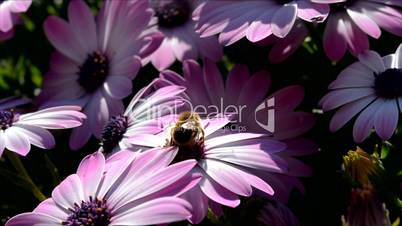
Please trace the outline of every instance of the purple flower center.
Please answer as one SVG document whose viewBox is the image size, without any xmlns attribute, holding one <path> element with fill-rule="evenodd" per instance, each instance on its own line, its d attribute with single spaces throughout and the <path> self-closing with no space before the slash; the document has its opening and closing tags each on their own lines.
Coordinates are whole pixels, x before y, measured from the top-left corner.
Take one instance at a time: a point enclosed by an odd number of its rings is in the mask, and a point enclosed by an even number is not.
<svg viewBox="0 0 402 226">
<path fill-rule="evenodd" d="M 173 162 L 178 162 L 190 159 L 194 159 L 198 161 L 204 157 L 204 148 L 205 150 L 204 141 L 204 132 L 201 127 L 199 115 L 195 113 L 191 112 L 183 112 L 180 116 L 178 121 L 174 127 L 171 132 L 171 140 L 169 145 L 178 147 L 178 152 Z"/>
<path fill-rule="evenodd" d="M 68 209 L 73 212 L 68 216 L 67 220 L 62 222 L 62 225 L 73 226 L 107 226 L 110 224 L 111 214 L 106 205 L 106 200 L 100 200 L 96 198 L 94 199 L 90 197 L 89 201 L 83 201 L 79 204 L 75 203 L 74 208 Z"/>
<path fill-rule="evenodd" d="M 92 93 L 98 89 L 104 82 L 109 72 L 109 61 L 106 55 L 98 51 L 96 51 L 91 54 L 89 54 L 85 62 L 79 69 L 78 76 L 79 74 L 78 82 L 87 92 Z"/>
<path fill-rule="evenodd" d="M 173 161 L 174 162 L 178 162 L 190 159 L 194 159 L 198 161 L 199 160 L 203 158 L 204 154 L 204 144 L 203 140 L 198 140 L 194 139 L 194 134 L 198 132 L 189 129 L 185 129 L 179 128 L 174 130 L 173 146 L 178 146 L 179 150 Z"/>
<path fill-rule="evenodd" d="M 346 1 L 339 3 L 330 4 L 331 11 L 334 12 L 343 11 L 345 10 L 356 2 L 358 0 L 346 0 Z"/>
<path fill-rule="evenodd" d="M 101 139 L 101 144 L 103 148 L 103 150 L 107 153 L 109 153 L 116 147 L 123 137 L 123 136 L 127 129 L 128 125 L 127 119 L 125 116 L 119 115 L 117 116 L 113 116 L 109 121 L 104 128 L 102 132 Z"/>
<path fill-rule="evenodd" d="M 190 19 L 191 13 L 191 5 L 188 0 L 150 0 L 151 5 L 155 11 L 155 13 L 158 18 L 158 26 L 166 28 L 171 28 L 178 27 L 184 24 Z"/>
<path fill-rule="evenodd" d="M 14 113 L 12 111 L 2 110 L 4 111 L 0 111 L 0 128 L 1 130 L 5 130 L 10 127 L 11 127 L 14 121 Z"/>
<path fill-rule="evenodd" d="M 391 68 L 377 75 L 374 76 L 376 76 L 374 88 L 376 92 L 377 95 L 383 98 L 388 99 L 392 99 L 400 97 L 402 97 L 402 69 Z"/>
</svg>

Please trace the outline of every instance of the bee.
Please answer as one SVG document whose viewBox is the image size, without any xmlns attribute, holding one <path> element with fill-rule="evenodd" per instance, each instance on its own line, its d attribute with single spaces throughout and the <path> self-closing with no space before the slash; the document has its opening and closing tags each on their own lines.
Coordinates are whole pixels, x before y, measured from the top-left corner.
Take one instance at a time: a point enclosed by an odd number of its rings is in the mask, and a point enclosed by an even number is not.
<svg viewBox="0 0 402 226">
<path fill-rule="evenodd" d="M 180 114 L 178 121 L 172 129 L 171 132 L 171 138 L 170 145 L 181 146 L 190 146 L 194 144 L 199 142 L 203 142 L 204 138 L 204 130 L 202 129 L 200 116 L 194 112 L 184 112 Z"/>
</svg>

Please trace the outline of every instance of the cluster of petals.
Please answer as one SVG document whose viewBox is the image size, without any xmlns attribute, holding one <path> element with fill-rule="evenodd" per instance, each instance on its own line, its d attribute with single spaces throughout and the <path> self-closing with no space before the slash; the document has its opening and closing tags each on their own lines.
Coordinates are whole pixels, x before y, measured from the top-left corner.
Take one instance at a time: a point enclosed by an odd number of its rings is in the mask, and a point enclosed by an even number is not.
<svg viewBox="0 0 402 226">
<path fill-rule="evenodd" d="M 125 125 L 117 125 L 116 129 L 115 118 L 110 119 L 103 130 L 101 140 L 105 141 L 111 140 L 115 145 L 109 151 L 105 146 L 105 142 L 102 145 L 102 150 L 106 152 L 114 152 L 126 149 L 136 150 L 139 145 L 138 144 L 137 139 L 145 136 L 149 136 L 160 133 L 165 129 L 164 127 L 165 123 L 162 119 L 167 116 L 168 116 L 183 105 L 185 101 L 182 96 L 185 88 L 181 86 L 172 85 L 163 87 L 155 90 L 154 88 L 160 81 L 156 79 L 148 85 L 140 90 L 133 98 L 120 118 L 123 120 Z M 114 137 L 106 130 L 118 130 L 123 131 L 115 137 Z"/>
<path fill-rule="evenodd" d="M 181 62 L 188 59 L 206 58 L 213 61 L 218 61 L 223 55 L 223 48 L 219 43 L 217 37 L 202 37 L 195 31 L 196 23 L 191 17 L 193 10 L 203 1 L 197 0 L 151 0 L 149 6 L 154 12 L 154 16 L 150 23 L 150 28 L 145 32 L 158 31 L 164 35 L 164 38 L 161 44 L 155 52 L 145 59 L 145 61 L 149 61 L 159 70 L 163 70 L 169 67 L 177 60 Z M 181 20 L 184 20 L 175 23 L 174 21 L 166 25 L 161 21 L 165 17 L 171 16 L 169 13 L 176 10 L 181 14 L 185 14 Z"/>
<path fill-rule="evenodd" d="M 321 22 L 325 20 L 329 12 L 329 6 L 326 4 L 319 4 L 313 3 L 309 0 L 302 0 L 284 1 L 287 3 L 281 3 L 275 0 L 270 0 L 266 1 L 207 1 L 194 11 L 193 17 L 197 22 L 197 31 L 201 34 L 201 38 L 219 34 L 219 42 L 224 45 L 230 45 L 245 37 L 252 42 L 258 42 L 272 35 L 282 38 L 286 37 L 293 27 L 298 18 L 310 22 Z"/>
<path fill-rule="evenodd" d="M 229 73 L 225 82 L 215 63 L 206 60 L 203 67 L 194 61 L 184 61 L 183 76 L 169 70 L 161 71 L 159 86 L 179 85 L 185 87 L 188 100 L 184 107 L 188 110 L 192 109 L 202 116 L 212 115 L 218 109 L 232 111 L 237 109 L 237 114 L 231 115 L 231 125 L 224 129 L 236 132 L 248 132 L 264 134 L 269 134 L 271 139 L 282 141 L 287 144 L 287 149 L 278 154 L 287 161 L 289 171 L 278 174 L 272 173 L 262 173 L 258 175 L 268 181 L 275 181 L 272 185 L 275 191 L 275 197 L 283 201 L 287 200 L 289 194 L 293 187 L 304 189 L 297 177 L 311 176 L 311 169 L 294 157 L 316 153 L 318 148 L 314 141 L 300 137 L 313 127 L 315 122 L 313 114 L 294 110 L 300 104 L 304 96 L 304 89 L 300 86 L 295 85 L 286 87 L 267 96 L 272 78 L 267 71 L 259 71 L 251 75 L 246 65 L 235 65 Z M 269 114 L 269 108 L 258 109 L 261 106 L 268 106 L 269 100 L 274 100 L 274 115 L 275 121 L 273 122 L 275 131 L 271 133 L 261 126 L 258 122 L 267 123 L 266 119 Z M 196 106 L 207 106 L 198 110 Z M 230 114 L 230 112 L 217 112 L 223 114 Z"/>
<path fill-rule="evenodd" d="M 337 131 L 356 116 L 356 120 L 353 127 L 353 137 L 356 142 L 361 143 L 370 135 L 373 128 L 382 140 L 387 140 L 391 138 L 397 128 L 399 116 L 402 111 L 402 46 L 401 44 L 395 53 L 382 57 L 377 53 L 373 51 L 367 51 L 359 56 L 359 61 L 349 66 L 341 72 L 336 80 L 329 85 L 330 92 L 322 98 L 320 102 L 325 112 L 327 111 L 339 108 L 331 120 L 330 127 L 330 131 Z"/>
<path fill-rule="evenodd" d="M 68 22 L 60 18 L 53 16 L 48 17 L 44 24 L 45 33 L 49 40 L 58 51 L 51 56 L 50 71 L 45 75 L 43 90 L 38 100 L 45 106 L 55 106 L 69 104 L 81 106 L 88 119 L 79 127 L 73 130 L 70 140 L 70 148 L 79 150 L 93 134 L 99 139 L 103 127 L 110 117 L 123 113 L 124 107 L 121 99 L 131 94 L 132 88 L 132 82 L 141 66 L 141 58 L 147 56 L 157 48 L 160 44 L 162 37 L 159 33 L 142 34 L 152 17 L 152 12 L 147 9 L 146 1 L 105 1 L 103 6 L 95 20 L 87 4 L 83 0 L 70 1 L 68 8 Z"/>
<path fill-rule="evenodd" d="M 43 27 L 46 37 L 56 50 L 51 56 L 49 70 L 44 78 L 42 90 L 37 99 L 39 111 L 25 113 L 15 110 L 16 106 L 27 103 L 26 99 L 8 98 L 0 101 L 0 158 L 6 149 L 25 157 L 33 146 L 45 149 L 54 149 L 55 139 L 48 130 L 73 128 L 68 146 L 74 150 L 81 149 L 93 136 L 101 142 L 99 150 L 83 159 L 76 173 L 67 177 L 53 190 L 51 197 L 39 204 L 32 212 L 20 214 L 7 221 L 6 226 L 44 225 L 86 225 L 89 221 L 101 225 L 138 225 L 165 224 L 185 220 L 193 224 L 201 223 L 211 209 L 218 216 L 223 213 L 222 206 L 234 208 L 240 205 L 241 199 L 256 194 L 270 200 L 257 219 L 263 224 L 275 226 L 299 226 L 296 216 L 284 205 L 295 187 L 303 193 L 304 188 L 299 178 L 313 175 L 311 169 L 297 157 L 317 153 L 317 143 L 303 137 L 315 124 L 314 114 L 297 110 L 304 97 L 303 86 L 291 85 L 271 92 L 271 74 L 266 69 L 251 73 L 246 65 L 236 64 L 223 76 L 216 63 L 223 57 L 223 48 L 244 39 L 261 46 L 272 46 L 268 56 L 270 63 L 281 63 L 301 46 L 312 31 L 322 25 L 323 30 L 323 49 L 330 60 L 340 61 L 348 51 L 359 60 L 345 68 L 329 86 L 329 92 L 319 101 L 324 112 L 336 110 L 329 125 L 330 132 L 336 132 L 353 120 L 353 138 L 356 143 L 364 142 L 374 132 L 384 141 L 392 138 L 398 128 L 399 117 L 402 112 L 402 43 L 394 54 L 383 56 L 369 48 L 370 38 L 379 39 L 384 31 L 402 37 L 402 0 L 396 0 L 164 0 L 105 0 L 96 17 L 84 0 L 69 1 L 66 19 L 50 15 L 45 21 Z M 344 225 L 359 225 L 367 212 L 375 213 L 364 225 L 389 225 L 387 210 L 370 189 L 352 189 L 352 205 Z M 33 0 L 0 0 L 0 40 L 10 38 L 19 15 L 27 11 Z M 133 94 L 133 81 L 140 69 L 150 62 L 160 73 L 158 77 L 137 92 L 125 109 L 123 100 Z M 180 119 L 185 112 L 195 115 L 196 131 L 182 127 Z M 191 132 L 191 138 L 184 144 L 175 141 L 176 131 Z M 177 60 L 183 64 L 182 75 L 169 69 Z"/>
<path fill-rule="evenodd" d="M 64 106 L 48 108 L 30 113 L 19 113 L 13 109 L 16 106 L 27 103 L 27 99 L 6 98 L 0 101 L 0 157 L 5 149 L 16 153 L 22 156 L 26 156 L 29 152 L 31 148 L 31 144 L 44 149 L 52 149 L 55 145 L 55 140 L 52 134 L 46 129 L 60 129 L 73 128 L 81 125 L 86 117 L 83 113 L 80 112 L 81 108 L 77 106 Z"/>
<path fill-rule="evenodd" d="M 274 191 L 270 184 L 255 175 L 254 171 L 265 173 L 283 173 L 288 171 L 288 165 L 285 159 L 278 154 L 286 149 L 286 144 L 279 141 L 268 139 L 265 134 L 253 133 L 234 133 L 221 131 L 231 121 L 226 117 L 221 115 L 215 118 L 204 119 L 200 122 L 201 128 L 204 132 L 203 144 L 200 150 L 193 149 L 184 151 L 179 147 L 172 145 L 167 145 L 166 141 L 172 140 L 171 133 L 178 119 L 176 115 L 165 118 L 166 129 L 160 134 L 149 136 L 149 135 L 137 137 L 135 144 L 146 147 L 153 147 L 152 149 L 143 151 L 158 151 L 164 154 L 174 162 L 179 162 L 187 159 L 196 159 L 197 163 L 189 173 L 192 177 L 196 176 L 201 177 L 201 181 L 193 188 L 182 195 L 183 198 L 191 203 L 194 208 L 190 220 L 193 223 L 199 223 L 206 215 L 210 206 L 218 215 L 221 211 L 220 205 L 235 207 L 240 204 L 240 196 L 251 196 L 254 188 L 259 190 L 266 194 L 272 196 Z"/>
<path fill-rule="evenodd" d="M 60 183 L 53 191 L 51 197 L 42 202 L 31 212 L 19 214 L 7 221 L 6 226 L 47 225 L 88 225 L 92 223 L 103 225 L 149 225 L 167 223 L 189 219 L 191 215 L 191 208 L 190 204 L 177 196 L 194 186 L 199 178 L 189 178 L 185 176 L 197 162 L 190 160 L 171 165 L 166 157 L 156 152 L 149 152 L 139 155 L 131 151 L 124 150 L 117 153 L 106 160 L 102 152 L 96 152 L 84 158 L 80 164 L 76 173 L 69 176 Z"/>
<path fill-rule="evenodd" d="M 353 1 L 349 0 L 311 0 L 317 3 L 331 3 L 331 12 L 328 19 L 324 33 L 323 41 L 324 45 L 324 49 L 328 57 L 333 60 L 340 60 L 348 49 L 354 55 L 360 54 L 369 49 L 369 41 L 368 36 L 377 39 L 381 37 L 381 28 L 397 36 L 402 36 L 402 2 L 398 0 L 382 1 L 384 0 L 357 0 Z"/>
</svg>

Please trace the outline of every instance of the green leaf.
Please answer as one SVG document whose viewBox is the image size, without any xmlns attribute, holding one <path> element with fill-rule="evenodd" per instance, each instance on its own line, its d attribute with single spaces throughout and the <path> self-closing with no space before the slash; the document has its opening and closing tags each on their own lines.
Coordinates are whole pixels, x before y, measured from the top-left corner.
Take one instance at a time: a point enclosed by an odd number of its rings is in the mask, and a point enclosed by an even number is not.
<svg viewBox="0 0 402 226">
<path fill-rule="evenodd" d="M 227 56 L 223 56 L 222 61 L 224 65 L 227 70 L 227 71 L 231 71 L 234 66 L 234 63 L 230 61 L 230 60 Z"/>
<path fill-rule="evenodd" d="M 41 87 L 42 81 L 42 74 L 40 70 L 34 65 L 30 64 L 30 70 L 31 76 L 31 80 L 36 87 Z"/>
<path fill-rule="evenodd" d="M 398 199 L 395 199 L 395 205 L 399 207 L 400 208 L 402 208 L 402 200 L 400 198 L 396 198 Z"/>
<path fill-rule="evenodd" d="M 386 159 L 389 154 L 392 144 L 388 143 L 389 142 L 384 142 L 381 149 L 381 153 L 380 158 L 382 159 Z"/>
<path fill-rule="evenodd" d="M 400 218 L 397 218 L 392 225 L 393 226 L 399 226 L 400 224 Z"/>
<path fill-rule="evenodd" d="M 49 15 L 58 15 L 58 13 L 54 6 L 50 5 L 47 6 L 47 11 Z"/>
<path fill-rule="evenodd" d="M 208 209 L 208 212 L 207 217 L 211 222 L 215 224 L 219 224 L 219 218 L 215 215 L 211 209 Z"/>
<path fill-rule="evenodd" d="M 24 25 L 28 31 L 32 31 L 31 32 L 35 30 L 35 26 L 36 27 L 34 23 L 29 17 L 24 14 L 21 14 L 21 15 Z"/>
</svg>

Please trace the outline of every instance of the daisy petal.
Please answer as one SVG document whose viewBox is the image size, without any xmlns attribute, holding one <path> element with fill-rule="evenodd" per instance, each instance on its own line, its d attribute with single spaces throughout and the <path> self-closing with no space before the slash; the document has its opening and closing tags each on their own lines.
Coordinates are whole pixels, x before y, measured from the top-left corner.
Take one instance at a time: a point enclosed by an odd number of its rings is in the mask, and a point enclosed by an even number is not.
<svg viewBox="0 0 402 226">
<path fill-rule="evenodd" d="M 78 63 L 85 61 L 85 52 L 80 49 L 78 44 L 76 46 L 77 41 L 73 33 L 69 24 L 63 20 L 55 16 L 51 16 L 45 20 L 44 27 L 45 33 L 47 37 L 52 44 L 58 50 L 66 56 Z"/>
<path fill-rule="evenodd" d="M 295 22 L 297 14 L 297 5 L 295 4 L 290 4 L 282 6 L 280 9 L 277 10 L 272 19 L 271 25 L 272 29 L 272 33 L 278 37 L 283 38 L 289 33 Z"/>
<path fill-rule="evenodd" d="M 378 39 L 381 35 L 381 31 L 378 25 L 371 19 L 366 14 L 358 12 L 354 10 L 347 9 L 347 12 L 349 15 L 360 29 L 372 37 Z"/>
<path fill-rule="evenodd" d="M 367 97 L 371 95 L 375 94 L 375 90 L 372 88 L 353 88 L 351 89 L 341 89 L 333 91 L 329 93 L 325 96 L 323 97 L 322 102 L 323 109 L 324 111 L 328 111 L 336 108 L 348 103 L 352 102 L 361 98 Z"/>
<path fill-rule="evenodd" d="M 0 130 L 0 157 L 1 157 L 4 151 L 5 147 L 5 138 L 4 131 Z"/>
<path fill-rule="evenodd" d="M 6 226 L 25 226 L 29 225 L 34 226 L 51 226 L 60 225 L 61 220 L 52 217 L 48 215 L 40 213 L 24 213 L 16 216 L 7 221 Z"/>
<path fill-rule="evenodd" d="M 248 181 L 246 181 L 243 177 L 239 176 L 239 170 L 225 163 L 215 160 L 209 159 L 199 163 L 209 176 L 218 183 L 227 189 L 239 195 L 246 196 L 250 196 L 252 192 L 252 189 Z"/>
<path fill-rule="evenodd" d="M 85 197 L 89 197 L 90 196 L 95 197 L 98 187 L 103 175 L 105 162 L 105 159 L 102 153 L 98 152 L 94 153 L 94 154 L 86 156 L 81 162 L 78 168 L 77 173 L 77 174 L 80 178 L 84 189 L 84 193 Z"/>
<path fill-rule="evenodd" d="M 323 22 L 327 18 L 329 11 L 330 10 L 328 5 L 324 4 L 315 4 L 308 1 L 299 1 L 297 2 L 298 10 L 298 17 L 304 20 L 311 22 Z"/>
<path fill-rule="evenodd" d="M 97 46 L 96 26 L 95 21 L 90 9 L 84 1 L 72 1 L 68 7 L 68 13 L 69 21 L 71 25 L 71 29 L 74 33 L 81 46 L 85 49 L 86 52 L 90 52 L 96 50 Z"/>
<path fill-rule="evenodd" d="M 135 207 L 120 215 L 115 216 L 113 222 L 110 226 L 125 225 L 152 225 L 165 223 L 169 223 L 188 219 L 191 215 L 191 205 L 187 202 L 183 200 L 178 198 L 169 197 L 165 197 L 146 202 L 140 205 Z"/>
<path fill-rule="evenodd" d="M 55 141 L 53 136 L 51 133 L 44 129 L 39 127 L 29 125 L 25 125 L 21 124 L 22 125 L 16 125 L 15 128 L 21 131 L 21 133 L 25 134 L 30 143 L 38 147 L 45 149 L 50 149 L 54 148 L 55 144 Z"/>
<path fill-rule="evenodd" d="M 376 98 L 374 94 L 370 96 L 366 97 L 349 103 L 345 105 L 339 110 L 336 112 L 331 120 L 330 125 L 330 131 L 334 132 L 341 128 L 357 114 L 360 112 L 367 106 Z"/>
<path fill-rule="evenodd" d="M 374 122 L 374 126 L 378 135 L 384 140 L 387 140 L 391 138 L 397 127 L 398 123 L 398 115 L 399 117 L 398 106 L 396 100 L 387 100 L 380 106 L 375 116 Z"/>
<path fill-rule="evenodd" d="M 199 186 L 195 186 L 194 188 L 182 195 L 182 199 L 183 198 L 188 201 L 191 205 L 192 206 L 197 208 L 193 208 L 191 218 L 188 220 L 193 224 L 197 224 L 201 222 L 204 219 L 207 214 L 208 210 L 208 197 L 204 195 Z"/>
<path fill-rule="evenodd" d="M 84 193 L 81 181 L 78 175 L 77 174 L 73 174 L 69 176 L 54 189 L 52 193 L 52 197 L 55 202 L 60 206 L 67 210 L 70 208 L 73 208 L 75 203 L 81 203 L 81 201 L 84 201 Z"/>
<path fill-rule="evenodd" d="M 366 108 L 358 117 L 355 122 L 353 129 L 353 135 L 355 142 L 360 143 L 364 140 L 369 136 L 371 131 L 374 126 L 374 116 L 379 108 L 383 103 L 383 100 L 378 99 L 373 103 Z"/>
<path fill-rule="evenodd" d="M 84 146 L 89 140 L 91 136 L 92 135 L 90 131 L 89 123 L 90 122 L 86 121 L 80 127 L 74 128 L 71 134 L 69 142 L 69 147 L 73 150 L 77 150 Z"/>
<path fill-rule="evenodd" d="M 207 174 L 201 181 L 200 183 L 200 187 L 203 193 L 211 199 L 220 204 L 228 206 L 233 208 L 238 206 L 240 204 L 240 200 L 238 196 L 217 183 L 210 177 Z"/>
<path fill-rule="evenodd" d="M 5 138 L 5 145 L 7 149 L 14 152 L 20 154 L 18 155 L 26 156 L 28 153 L 30 149 L 30 145 L 29 141 L 25 135 L 19 130 L 15 127 L 10 127 L 5 131 L 4 136 L 5 134 L 4 140 Z"/>
<path fill-rule="evenodd" d="M 359 55 L 359 60 L 368 67 L 372 69 L 374 72 L 378 74 L 385 71 L 385 68 L 384 63 L 380 55 L 377 53 L 373 51 L 365 51 L 365 52 Z"/>
<path fill-rule="evenodd" d="M 402 68 L 402 43 L 397 49 L 394 56 L 393 57 L 393 68 Z"/>
<path fill-rule="evenodd" d="M 130 94 L 132 89 L 132 82 L 129 78 L 122 76 L 110 76 L 108 78 L 104 84 L 104 87 L 106 91 L 112 98 L 117 99 L 122 99 Z"/>
<path fill-rule="evenodd" d="M 347 48 L 347 44 L 345 39 L 339 31 L 340 30 L 341 30 L 343 26 L 341 18 L 337 15 L 336 14 L 334 15 L 329 17 L 324 33 L 324 49 L 327 56 L 332 60 L 340 60 L 343 56 L 345 53 Z"/>
<path fill-rule="evenodd" d="M 76 106 L 62 106 L 58 107 L 54 107 L 41 110 L 37 111 L 38 112 L 29 113 L 21 115 L 19 120 L 16 124 L 24 124 L 29 125 L 36 126 L 48 129 L 60 129 L 77 127 L 81 125 L 83 120 L 87 117 L 82 113 L 78 111 L 82 108 Z"/>
<path fill-rule="evenodd" d="M 58 219 L 63 220 L 67 219 L 68 215 L 67 213 L 58 206 L 57 205 L 52 198 L 49 198 L 39 204 L 33 211 L 35 213 L 40 213 L 52 216 L 53 217 Z"/>
</svg>

